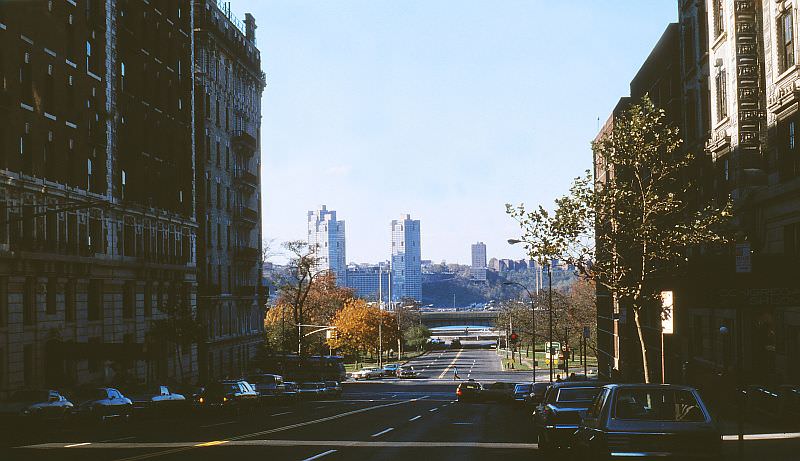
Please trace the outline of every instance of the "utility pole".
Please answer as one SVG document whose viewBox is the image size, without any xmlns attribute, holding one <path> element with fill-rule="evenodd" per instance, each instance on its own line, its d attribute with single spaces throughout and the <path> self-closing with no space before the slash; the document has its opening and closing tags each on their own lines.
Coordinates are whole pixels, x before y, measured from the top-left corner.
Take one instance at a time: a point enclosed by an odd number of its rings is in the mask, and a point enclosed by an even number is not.
<svg viewBox="0 0 800 461">
<path fill-rule="evenodd" d="M 379 291 L 378 296 L 379 318 L 379 341 L 378 348 L 379 352 L 378 363 L 379 367 L 382 367 L 382 313 L 383 309 L 382 286 L 382 269 L 379 268 Z M 391 293 L 391 289 L 389 288 L 389 289 Z"/>
<path fill-rule="evenodd" d="M 548 299 L 549 309 L 549 340 L 550 344 L 549 347 L 550 357 L 549 366 L 550 382 L 554 381 L 553 380 L 554 369 L 553 368 L 553 353 L 555 352 L 552 344 L 553 334 L 553 314 L 552 291 L 552 278 L 551 265 L 552 261 L 548 259 L 547 262 L 548 284 Z"/>
</svg>

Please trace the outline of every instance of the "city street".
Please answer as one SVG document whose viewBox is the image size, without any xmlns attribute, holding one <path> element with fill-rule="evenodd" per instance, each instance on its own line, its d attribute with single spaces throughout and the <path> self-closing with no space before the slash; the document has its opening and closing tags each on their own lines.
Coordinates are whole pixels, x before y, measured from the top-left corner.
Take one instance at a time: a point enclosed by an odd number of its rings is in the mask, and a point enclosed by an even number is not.
<svg viewBox="0 0 800 461">
<path fill-rule="evenodd" d="M 337 400 L 307 401 L 294 404 L 269 406 L 257 414 L 237 418 L 225 416 L 199 416 L 191 418 L 109 424 L 104 427 L 49 430 L 38 428 L 35 434 L 19 434 L 12 440 L 5 441 L 0 457 L 5 460 L 89 460 L 127 461 L 151 459 L 218 459 L 225 457 L 245 459 L 308 460 L 323 458 L 327 460 L 385 460 L 419 458 L 443 460 L 536 459 L 538 452 L 530 427 L 530 420 L 523 410 L 508 404 L 489 403 L 467 404 L 455 402 L 452 368 L 457 365 L 462 378 L 470 377 L 482 382 L 505 381 L 524 381 L 525 372 L 500 372 L 499 359 L 494 350 L 434 351 L 409 363 L 424 372 L 425 377 L 414 380 L 388 379 L 345 383 L 343 397 Z M 746 442 L 746 460 L 767 454 L 769 459 L 791 459 L 800 447 L 797 439 Z M 736 443 L 729 440 L 726 444 L 726 459 L 736 459 Z"/>
<path fill-rule="evenodd" d="M 493 350 L 465 350 L 456 351 L 437 351 L 410 362 L 426 376 L 417 380 L 393 380 L 345 383 L 343 397 L 337 400 L 301 402 L 293 405 L 268 407 L 261 413 L 236 419 L 223 416 L 182 420 L 138 422 L 110 425 L 99 430 L 63 430 L 22 436 L 12 441 L 0 456 L 4 459 L 104 460 L 175 459 L 218 459 L 223 456 L 251 458 L 264 456 L 271 459 L 313 459 L 324 454 L 325 459 L 399 459 L 420 456 L 442 459 L 490 459 L 499 455 L 507 459 L 530 459 L 536 447 L 531 437 L 526 416 L 520 409 L 501 404 L 456 404 L 455 399 L 455 384 L 452 379 L 452 367 L 457 366 L 462 378 L 469 376 L 479 381 L 514 380 L 515 372 L 500 372 L 499 358 Z"/>
</svg>

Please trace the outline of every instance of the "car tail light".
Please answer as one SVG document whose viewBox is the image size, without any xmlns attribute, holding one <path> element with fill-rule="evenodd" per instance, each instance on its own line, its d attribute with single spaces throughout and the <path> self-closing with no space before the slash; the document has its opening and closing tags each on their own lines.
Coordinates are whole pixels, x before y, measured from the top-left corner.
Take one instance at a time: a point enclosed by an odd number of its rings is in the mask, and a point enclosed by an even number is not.
<svg viewBox="0 0 800 461">
<path fill-rule="evenodd" d="M 229 400 L 228 397 L 223 397 L 223 402 L 227 402 Z"/>
<path fill-rule="evenodd" d="M 204 398 L 202 397 L 199 398 L 199 403 L 202 404 L 204 403 Z"/>
<path fill-rule="evenodd" d="M 457 389 L 456 393 L 458 396 L 462 395 L 463 392 L 462 389 L 458 388 L 460 389 Z"/>
</svg>

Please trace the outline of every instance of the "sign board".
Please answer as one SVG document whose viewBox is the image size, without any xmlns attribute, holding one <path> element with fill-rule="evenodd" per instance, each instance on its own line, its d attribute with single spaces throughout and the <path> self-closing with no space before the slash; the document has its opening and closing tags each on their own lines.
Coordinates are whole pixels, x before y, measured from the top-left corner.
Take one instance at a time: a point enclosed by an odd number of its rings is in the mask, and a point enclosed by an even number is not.
<svg viewBox="0 0 800 461">
<path fill-rule="evenodd" d="M 735 248 L 736 260 L 736 273 L 749 273 L 752 271 L 751 260 L 751 252 L 749 243 L 745 242 L 746 243 L 737 243 Z"/>
<path fill-rule="evenodd" d="M 662 311 L 661 315 L 662 321 L 662 334 L 673 334 L 674 330 L 673 313 L 673 291 L 661 291 Z"/>
<path fill-rule="evenodd" d="M 590 329 L 588 326 L 584 326 L 583 329 L 583 337 L 585 338 L 589 338 L 590 336 Z"/>
</svg>

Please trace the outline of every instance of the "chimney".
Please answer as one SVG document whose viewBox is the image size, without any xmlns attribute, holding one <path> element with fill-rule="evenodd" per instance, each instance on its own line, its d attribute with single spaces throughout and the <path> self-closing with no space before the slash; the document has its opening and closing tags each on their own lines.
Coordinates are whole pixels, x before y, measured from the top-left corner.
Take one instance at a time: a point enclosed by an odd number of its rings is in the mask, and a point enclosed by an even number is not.
<svg viewBox="0 0 800 461">
<path fill-rule="evenodd" d="M 245 19 L 246 39 L 255 45 L 256 42 L 255 33 L 256 27 L 255 19 L 251 13 L 245 13 Z"/>
</svg>

